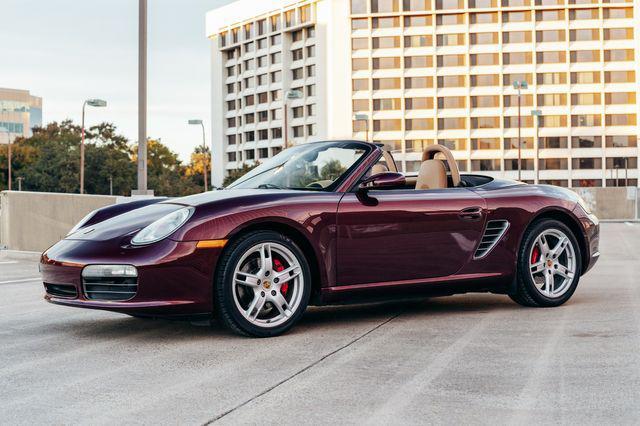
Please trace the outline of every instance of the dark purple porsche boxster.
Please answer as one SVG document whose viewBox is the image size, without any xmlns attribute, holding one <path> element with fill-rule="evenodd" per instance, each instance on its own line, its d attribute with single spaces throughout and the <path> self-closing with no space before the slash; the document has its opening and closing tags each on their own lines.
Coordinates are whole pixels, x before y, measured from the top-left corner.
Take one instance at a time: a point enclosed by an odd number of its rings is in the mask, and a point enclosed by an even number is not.
<svg viewBox="0 0 640 426">
<path fill-rule="evenodd" d="M 401 175 L 390 153 L 375 144 L 355 141 L 334 141 L 295 146 L 264 162 L 226 189 L 182 198 L 145 200 L 102 208 L 85 217 L 68 236 L 42 254 L 41 266 L 47 301 L 61 305 L 110 310 L 137 316 L 193 317 L 214 314 L 234 332 L 257 336 L 272 336 L 285 332 L 301 318 L 308 304 L 320 305 L 416 296 L 434 296 L 468 292 L 503 292 L 522 305 L 539 307 L 560 306 L 572 296 L 581 276 L 593 266 L 598 257 L 599 222 L 578 195 L 566 189 L 459 173 L 453 156 L 446 148 L 436 145 L 426 148 L 418 175 Z"/>
</svg>

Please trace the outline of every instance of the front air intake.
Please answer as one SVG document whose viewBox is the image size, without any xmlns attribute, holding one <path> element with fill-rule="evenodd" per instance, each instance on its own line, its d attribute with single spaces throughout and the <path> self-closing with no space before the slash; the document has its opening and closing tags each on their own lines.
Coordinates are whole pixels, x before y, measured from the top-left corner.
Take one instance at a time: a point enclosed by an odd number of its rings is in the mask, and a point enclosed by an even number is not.
<svg viewBox="0 0 640 426">
<path fill-rule="evenodd" d="M 488 255 L 505 233 L 509 226 L 509 222 L 505 220 L 494 220 L 487 223 L 483 236 L 474 255 L 474 259 L 479 259 Z"/>
<path fill-rule="evenodd" d="M 71 298 L 75 299 L 78 296 L 76 287 L 74 285 L 58 284 L 54 284 L 45 282 L 44 284 L 46 293 L 52 296 L 64 298 Z"/>
<path fill-rule="evenodd" d="M 92 265 L 85 267 L 82 273 L 82 284 L 85 297 L 90 300 L 109 301 L 125 301 L 131 299 L 136 295 L 138 287 L 138 280 L 137 271 L 135 267 L 128 265 Z"/>
</svg>

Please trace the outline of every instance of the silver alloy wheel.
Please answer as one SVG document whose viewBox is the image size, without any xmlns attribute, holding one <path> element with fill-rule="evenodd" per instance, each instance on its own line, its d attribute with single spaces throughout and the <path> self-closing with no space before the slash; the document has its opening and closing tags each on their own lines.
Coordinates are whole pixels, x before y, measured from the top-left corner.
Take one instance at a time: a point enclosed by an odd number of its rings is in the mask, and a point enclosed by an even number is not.
<svg viewBox="0 0 640 426">
<path fill-rule="evenodd" d="M 262 327 L 275 327 L 287 321 L 296 311 L 299 307 L 303 298 L 304 278 L 301 265 L 294 253 L 282 244 L 271 242 L 266 242 L 255 245 L 245 252 L 236 265 L 233 277 L 233 295 L 236 306 L 242 314 L 250 323 Z"/>
<path fill-rule="evenodd" d="M 529 255 L 530 274 L 537 290 L 543 295 L 550 298 L 558 298 L 564 295 L 570 288 L 574 280 L 576 273 L 577 262 L 575 250 L 571 241 L 565 233 L 554 228 L 545 230 L 537 237 L 531 248 Z"/>
</svg>

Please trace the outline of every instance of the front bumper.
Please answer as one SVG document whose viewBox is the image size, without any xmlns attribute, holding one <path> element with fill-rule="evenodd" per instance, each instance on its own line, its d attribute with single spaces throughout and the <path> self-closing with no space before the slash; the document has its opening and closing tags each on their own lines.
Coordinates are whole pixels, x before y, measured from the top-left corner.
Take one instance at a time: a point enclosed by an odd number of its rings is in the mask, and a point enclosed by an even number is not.
<svg viewBox="0 0 640 426">
<path fill-rule="evenodd" d="M 167 239 L 145 247 L 127 248 L 116 246 L 111 242 L 68 240 L 61 241 L 43 253 L 40 266 L 46 294 L 45 299 L 52 303 L 69 306 L 107 310 L 142 316 L 172 316 L 197 315 L 212 312 L 213 277 L 218 257 L 222 248 L 197 249 L 197 242 L 178 242 Z M 92 300 L 87 297 L 82 280 L 82 271 L 84 267 L 92 264 L 123 264 L 135 266 L 138 270 L 137 289 L 135 296 L 126 301 Z M 51 292 L 52 285 L 75 289 L 69 296 L 61 296 L 59 292 Z"/>
</svg>

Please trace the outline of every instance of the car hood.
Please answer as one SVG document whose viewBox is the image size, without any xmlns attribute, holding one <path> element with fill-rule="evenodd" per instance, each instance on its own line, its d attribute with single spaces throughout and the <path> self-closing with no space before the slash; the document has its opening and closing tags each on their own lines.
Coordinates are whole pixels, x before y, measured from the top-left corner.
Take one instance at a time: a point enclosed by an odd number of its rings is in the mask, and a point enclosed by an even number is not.
<svg viewBox="0 0 640 426">
<path fill-rule="evenodd" d="M 106 241 L 118 239 L 126 245 L 129 239 L 138 231 L 164 216 L 176 210 L 189 206 L 204 210 L 199 214 L 194 214 L 192 220 L 210 219 L 212 212 L 230 208 L 247 208 L 258 205 L 266 205 L 270 202 L 304 194 L 325 194 L 321 192 L 288 190 L 246 189 L 220 190 L 178 198 L 171 199 L 132 210 L 98 223 L 82 228 L 73 234 L 66 237 L 65 240 L 79 240 Z"/>
<path fill-rule="evenodd" d="M 169 213 L 184 207 L 183 205 L 172 203 L 163 202 L 132 210 L 98 223 L 81 228 L 76 232 L 66 237 L 65 240 L 81 240 L 104 241 L 129 237 L 136 233 L 140 230 Z"/>
</svg>

